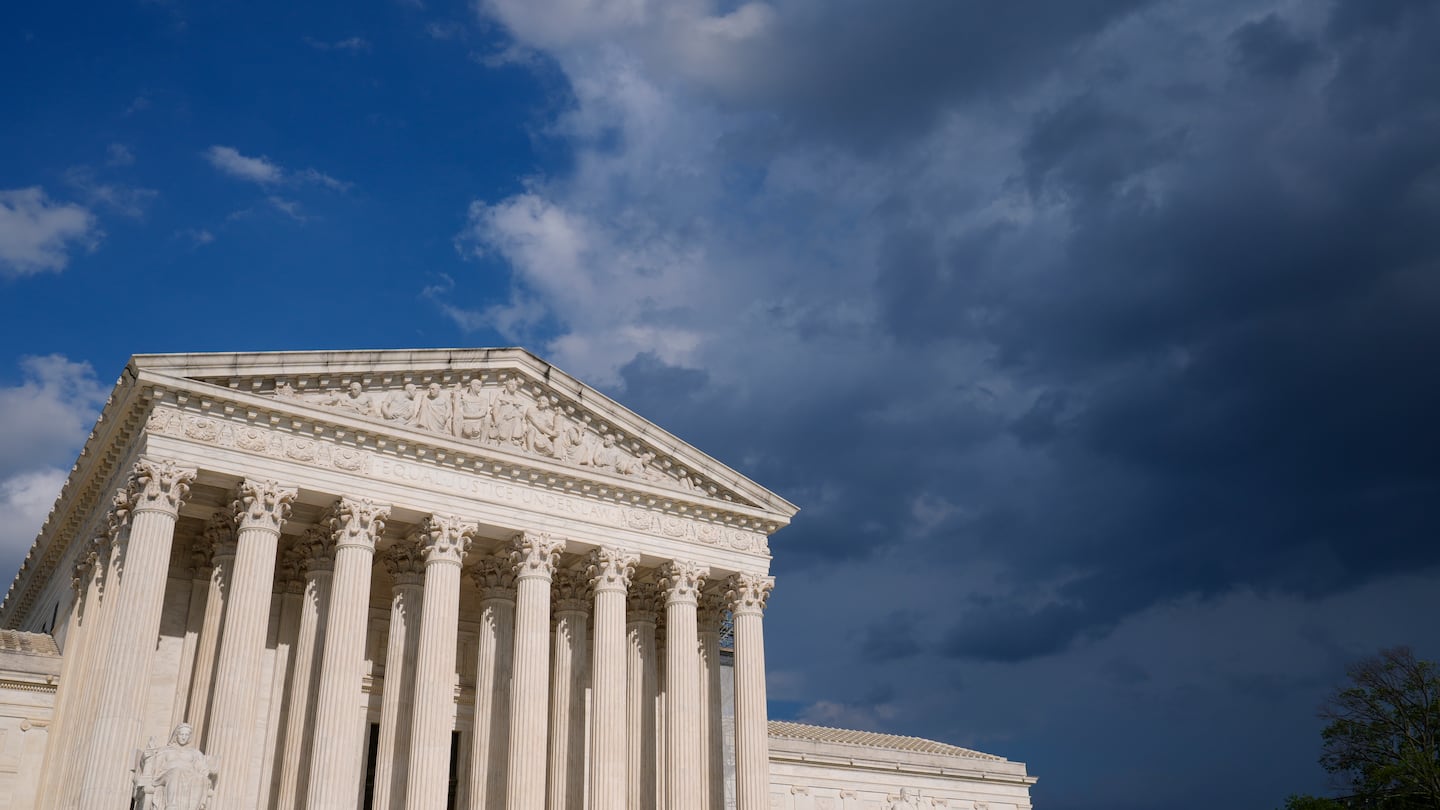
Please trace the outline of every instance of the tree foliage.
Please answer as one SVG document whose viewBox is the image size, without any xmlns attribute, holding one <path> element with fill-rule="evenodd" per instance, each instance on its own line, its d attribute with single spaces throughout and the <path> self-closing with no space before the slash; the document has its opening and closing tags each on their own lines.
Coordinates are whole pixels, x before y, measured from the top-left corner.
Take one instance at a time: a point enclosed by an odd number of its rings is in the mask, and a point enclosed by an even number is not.
<svg viewBox="0 0 1440 810">
<path fill-rule="evenodd" d="M 1415 808 L 1440 808 L 1440 668 L 1435 663 L 1416 659 L 1408 647 L 1385 650 L 1348 668 L 1349 685 L 1330 696 L 1319 713 L 1328 722 L 1322 733 L 1323 745 L 1320 765 L 1341 779 L 1351 796 L 1339 801 L 1342 807 L 1384 810 L 1411 810 Z M 1326 804 L 1305 804 L 1311 797 L 1293 797 L 1286 805 L 1294 810 L 1318 810 Z"/>
</svg>

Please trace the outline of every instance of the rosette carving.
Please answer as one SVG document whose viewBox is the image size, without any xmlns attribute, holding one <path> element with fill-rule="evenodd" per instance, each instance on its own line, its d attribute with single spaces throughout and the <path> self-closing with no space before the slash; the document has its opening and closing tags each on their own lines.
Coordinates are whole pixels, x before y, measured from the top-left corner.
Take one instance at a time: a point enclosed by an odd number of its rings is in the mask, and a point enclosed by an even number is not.
<svg viewBox="0 0 1440 810">
<path fill-rule="evenodd" d="M 326 521 L 334 536 L 336 548 L 360 547 L 373 551 L 376 542 L 383 532 L 390 513 L 390 507 L 376 504 L 369 499 L 342 497 L 332 507 Z"/>
<path fill-rule="evenodd" d="M 510 558 L 517 578 L 538 577 L 551 578 L 557 568 L 559 556 L 566 542 L 547 533 L 535 532 L 525 532 L 515 536 L 511 542 Z"/>
<path fill-rule="evenodd" d="M 128 484 L 130 495 L 130 508 L 135 511 L 162 511 L 176 516 L 181 503 L 188 494 L 190 485 L 195 479 L 197 471 L 191 468 L 184 468 L 168 461 L 146 458 L 141 458 L 134 466 Z"/>
<path fill-rule="evenodd" d="M 282 487 L 274 480 L 258 480 L 246 479 L 239 484 L 232 506 L 237 529 L 261 529 L 278 533 L 289 515 L 292 503 L 297 496 L 297 489 Z"/>
<path fill-rule="evenodd" d="M 483 599 L 507 599 L 512 601 L 516 598 L 515 575 L 514 567 L 511 561 L 510 552 L 504 551 L 485 557 L 467 570 L 471 578 L 481 593 Z"/>
<path fill-rule="evenodd" d="M 472 543 L 477 528 L 475 524 L 465 523 L 455 516 L 430 515 L 424 519 L 420 526 L 411 536 L 411 540 L 420 547 L 427 562 L 441 562 L 461 564 Z"/>
<path fill-rule="evenodd" d="M 639 561 L 639 555 L 612 547 L 602 547 L 592 551 L 589 557 L 586 571 L 590 586 L 596 591 L 627 591 Z"/>
<path fill-rule="evenodd" d="M 726 599 L 733 614 L 762 614 L 774 585 L 774 577 L 751 573 L 735 573 L 727 581 Z"/>
<path fill-rule="evenodd" d="M 665 595 L 667 603 L 697 603 L 698 594 L 709 574 L 709 568 L 692 561 L 673 560 L 662 564 L 658 571 L 659 584 Z"/>
</svg>

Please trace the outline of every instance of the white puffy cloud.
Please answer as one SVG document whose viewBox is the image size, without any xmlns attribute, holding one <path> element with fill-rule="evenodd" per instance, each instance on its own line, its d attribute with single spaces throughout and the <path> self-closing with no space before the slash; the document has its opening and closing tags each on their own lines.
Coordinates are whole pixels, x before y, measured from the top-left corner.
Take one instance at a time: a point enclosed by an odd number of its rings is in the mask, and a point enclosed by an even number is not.
<svg viewBox="0 0 1440 810">
<path fill-rule="evenodd" d="M 40 186 L 0 191 L 0 274 L 13 277 L 33 274 L 45 271 L 61 271 L 68 263 L 73 248 L 94 249 L 102 235 L 94 216 L 87 208 L 73 203 L 64 203 L 51 200 Z"/>
<path fill-rule="evenodd" d="M 284 175 L 282 168 L 264 156 L 252 157 L 243 155 L 236 148 L 220 145 L 210 147 L 204 154 L 207 160 L 217 169 L 226 174 L 239 179 L 262 184 L 278 183 Z"/>
<path fill-rule="evenodd" d="M 22 357 L 20 363 L 22 378 L 18 384 L 0 387 L 0 450 L 0 512 L 8 516 L 0 525 L 0 578 L 15 570 L 39 530 L 67 476 L 68 464 L 77 456 L 106 399 L 109 390 L 99 382 L 89 364 L 73 362 L 60 355 Z"/>
<path fill-rule="evenodd" d="M 268 191 L 267 200 L 277 210 L 300 223 L 306 220 L 298 201 L 281 196 L 275 191 L 285 187 L 293 191 L 305 186 L 320 187 L 333 192 L 347 193 L 354 185 L 313 168 L 289 170 L 265 156 L 246 156 L 233 147 L 214 144 L 202 154 L 214 168 L 231 177 L 257 184 Z"/>
<path fill-rule="evenodd" d="M 46 467 L 0 479 L 0 508 L 8 518 L 0 524 L 0 576 L 7 581 L 20 564 L 48 515 L 65 481 L 67 473 L 59 468 Z"/>
<path fill-rule="evenodd" d="M 68 463 L 74 458 L 89 433 L 108 394 L 108 388 L 100 383 L 89 363 L 74 363 L 62 355 L 21 357 L 22 381 L 16 386 L 0 386 L 0 412 L 6 416 L 0 423 L 0 477 Z"/>
</svg>

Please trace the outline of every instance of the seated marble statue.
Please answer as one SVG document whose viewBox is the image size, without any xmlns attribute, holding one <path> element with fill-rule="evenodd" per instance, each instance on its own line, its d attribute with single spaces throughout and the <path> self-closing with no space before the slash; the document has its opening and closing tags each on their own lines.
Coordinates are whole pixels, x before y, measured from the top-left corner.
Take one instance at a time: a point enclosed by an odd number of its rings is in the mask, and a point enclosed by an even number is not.
<svg viewBox="0 0 1440 810">
<path fill-rule="evenodd" d="M 135 778 L 136 785 L 142 792 L 140 810 L 201 810 L 208 806 L 212 789 L 213 772 L 205 755 L 190 744 L 193 734 L 191 726 L 183 723 L 175 727 L 168 744 L 162 748 L 151 748 L 142 752 L 140 766 Z"/>
</svg>

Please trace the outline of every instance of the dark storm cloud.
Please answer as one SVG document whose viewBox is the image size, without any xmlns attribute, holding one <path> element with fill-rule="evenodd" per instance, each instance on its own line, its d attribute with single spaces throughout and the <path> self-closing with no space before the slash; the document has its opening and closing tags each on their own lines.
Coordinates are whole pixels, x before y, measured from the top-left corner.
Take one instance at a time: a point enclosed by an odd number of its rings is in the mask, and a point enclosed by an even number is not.
<svg viewBox="0 0 1440 810">
<path fill-rule="evenodd" d="M 766 106 L 802 128 L 807 136 L 872 145 L 925 131 L 953 104 L 978 98 L 1003 99 L 1004 94 L 1055 69 L 1081 42 L 1150 0 L 1075 0 L 1047 5 L 1041 14 L 1025 3 L 985 3 L 930 0 L 876 6 L 855 0 L 839 3 L 778 3 L 779 24 L 771 36 L 754 42 L 739 75 L 716 89 L 735 103 Z"/>
<path fill-rule="evenodd" d="M 1235 30 L 1231 36 L 1237 62 L 1245 70 L 1258 76 L 1292 79 L 1298 72 L 1320 60 L 1323 53 L 1316 43 L 1300 35 L 1283 19 L 1273 13 L 1261 19 L 1246 24 Z"/>
<path fill-rule="evenodd" d="M 988 335 L 1021 373 L 1056 384 L 1013 428 L 1022 439 L 1048 438 L 1063 481 L 1088 476 L 1140 495 L 1119 509 L 1096 509 L 1083 524 L 1026 522 L 1012 539 L 1025 565 L 1039 578 L 1068 566 L 1096 571 L 1064 585 L 1053 606 L 991 605 L 961 620 L 945 641 L 947 653 L 1006 661 L 1056 651 L 1147 606 L 1186 594 L 1217 594 L 1241 584 L 1319 595 L 1388 573 L 1440 563 L 1433 537 L 1440 526 L 1440 379 L 1428 368 L 1440 345 L 1440 123 L 1440 59 L 1426 43 L 1440 42 L 1440 17 L 1432 3 L 1353 19 L 1353 8 L 1336 10 L 1334 77 L 1298 108 L 1287 104 L 1259 117 L 1251 110 L 1274 90 L 1236 87 L 1181 120 L 1211 119 L 1198 135 L 1208 146 L 1191 151 L 1173 119 L 1124 106 L 1120 89 L 1102 106 L 1089 91 L 1036 120 L 1026 144 L 1028 183 L 1045 204 L 1066 207 L 1065 260 L 1045 269 L 1045 282 L 1007 289 L 987 285 L 989 310 L 1004 313 Z M 1319 57 L 1272 17 L 1242 27 L 1233 39 L 1247 52 L 1238 68 L 1276 79 Z M 907 292 L 932 307 L 961 306 L 942 285 Z M 1086 402 L 1061 431 L 1048 412 L 1064 399 Z M 1166 172 L 1154 191 L 1136 178 L 1157 165 Z M 1053 507 L 1068 500 L 1059 490 L 1048 501 Z"/>
<path fill-rule="evenodd" d="M 894 403 L 916 394 L 904 381 L 928 373 L 919 359 L 825 383 L 812 396 L 804 382 L 757 396 L 643 355 L 621 372 L 626 402 L 805 507 L 802 519 L 778 538 L 777 571 L 787 573 L 896 548 L 998 562 L 1010 573 L 993 596 L 944 603 L 955 622 L 937 641 L 913 636 L 893 614 L 860 631 L 860 654 L 888 660 L 928 653 L 1011 662 L 1049 654 L 1106 634 L 1127 617 L 1186 596 L 1218 597 L 1240 586 L 1320 597 L 1392 572 L 1440 563 L 1433 537 L 1440 526 L 1440 379 L 1428 367 L 1440 347 L 1440 66 L 1440 4 L 1341 4 L 1320 31 L 1273 13 L 1238 22 L 1204 54 L 1222 73 L 1207 83 L 1182 72 L 1156 76 L 1119 53 L 1090 54 L 1105 70 L 1074 68 L 1015 139 L 1019 169 L 1009 185 L 1025 192 L 1039 215 L 975 223 L 951 200 L 902 186 L 871 218 L 882 229 L 873 290 L 883 334 L 917 359 L 959 344 L 985 347 L 995 368 L 1037 391 L 1032 404 L 1006 419 L 977 392 L 942 391 L 897 418 Z M 769 92 L 824 140 L 865 137 L 868 126 L 915 133 L 960 99 L 1020 86 L 1072 58 L 1078 44 L 1136 4 L 1077 4 L 1041 21 L 987 4 L 951 4 L 870 16 L 781 14 L 793 47 Z M 913 507 L 920 494 L 971 507 L 920 522 Z M 981 460 L 1009 443 L 1030 456 L 1034 470 Z M 942 56 L 938 30 L 978 40 Z M 904 57 L 881 68 L 867 57 L 873 42 Z M 821 93 L 819 75 L 843 52 L 853 64 L 838 66 Z M 895 48 L 900 31 L 922 32 L 911 46 Z"/>
</svg>

